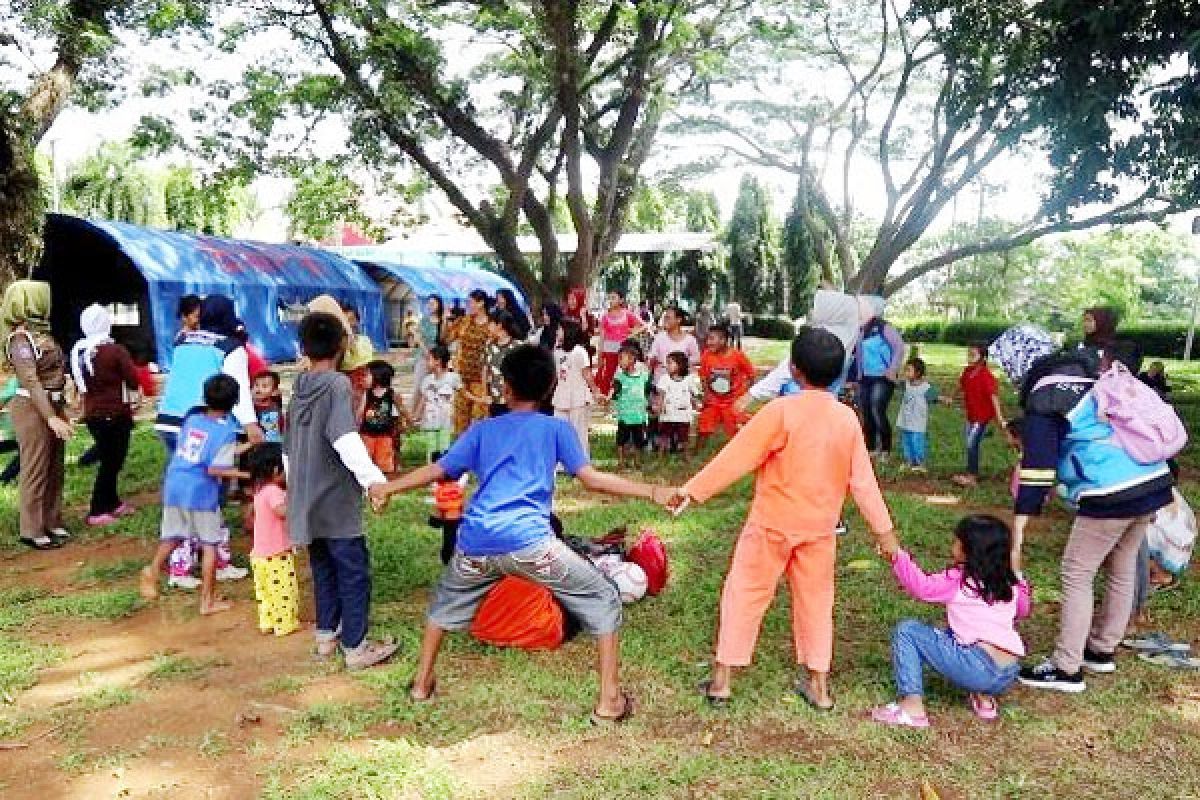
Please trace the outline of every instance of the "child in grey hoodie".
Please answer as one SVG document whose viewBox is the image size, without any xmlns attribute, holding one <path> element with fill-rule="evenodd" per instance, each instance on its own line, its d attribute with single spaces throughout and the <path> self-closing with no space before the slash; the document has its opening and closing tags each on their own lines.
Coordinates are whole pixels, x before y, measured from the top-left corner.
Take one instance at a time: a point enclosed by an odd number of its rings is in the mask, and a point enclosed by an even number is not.
<svg viewBox="0 0 1200 800">
<path fill-rule="evenodd" d="M 384 662 L 395 653 L 397 646 L 367 640 L 371 577 L 367 544 L 362 527 L 361 512 L 363 489 L 373 495 L 379 493 L 387 480 L 372 461 L 361 438 L 353 406 L 350 380 L 335 369 L 346 344 L 345 326 L 332 314 L 310 313 L 300 324 L 299 334 L 303 352 L 310 362 L 310 369 L 298 377 L 288 411 L 284 450 L 288 458 L 288 517 L 292 544 L 308 548 L 315 597 L 317 653 L 320 657 L 332 656 L 340 643 L 348 669 L 361 669 Z"/>
</svg>

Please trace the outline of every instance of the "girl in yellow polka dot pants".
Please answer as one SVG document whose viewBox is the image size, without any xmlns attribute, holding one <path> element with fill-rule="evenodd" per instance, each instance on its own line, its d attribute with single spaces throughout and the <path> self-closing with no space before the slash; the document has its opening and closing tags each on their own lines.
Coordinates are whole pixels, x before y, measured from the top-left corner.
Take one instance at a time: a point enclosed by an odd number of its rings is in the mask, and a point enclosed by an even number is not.
<svg viewBox="0 0 1200 800">
<path fill-rule="evenodd" d="M 258 627 L 263 634 L 273 633 L 277 636 L 285 636 L 299 629 L 298 610 L 298 589 L 294 555 L 291 551 L 264 558 L 251 558 L 254 580 L 255 595 L 258 603 Z"/>
</svg>

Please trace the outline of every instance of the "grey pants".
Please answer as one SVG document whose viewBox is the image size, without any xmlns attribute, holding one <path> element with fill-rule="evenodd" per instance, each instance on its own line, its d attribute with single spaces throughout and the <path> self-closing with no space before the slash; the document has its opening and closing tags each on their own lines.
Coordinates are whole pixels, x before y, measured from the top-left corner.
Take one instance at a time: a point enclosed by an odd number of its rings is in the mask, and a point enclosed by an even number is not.
<svg viewBox="0 0 1200 800">
<path fill-rule="evenodd" d="M 1076 517 L 1062 559 L 1061 568 L 1062 600 L 1060 612 L 1060 632 L 1051 660 L 1057 668 L 1071 674 L 1080 670 L 1085 646 L 1099 653 L 1113 653 L 1125 633 L 1134 605 L 1138 552 L 1154 514 L 1114 520 Z M 1094 614 L 1093 582 L 1102 567 L 1106 573 L 1106 584 L 1100 611 Z"/>
<path fill-rule="evenodd" d="M 19 447 L 20 468 L 19 483 L 20 537 L 35 538 L 43 536 L 48 531 L 62 526 L 62 508 L 65 461 L 65 443 L 52 432 L 41 414 L 29 399 L 18 396 L 12 400 L 11 411 L 12 421 Z"/>
<path fill-rule="evenodd" d="M 467 556 L 460 550 L 456 552 L 438 582 L 428 616 L 429 623 L 448 631 L 464 630 L 469 626 L 489 590 L 506 574 L 521 577 L 548 588 L 564 608 L 580 625 L 582 631 L 596 637 L 618 631 L 622 621 L 622 606 L 620 596 L 614 584 L 595 566 L 554 537 L 548 538 L 524 549 L 505 554 L 489 556 Z"/>
</svg>

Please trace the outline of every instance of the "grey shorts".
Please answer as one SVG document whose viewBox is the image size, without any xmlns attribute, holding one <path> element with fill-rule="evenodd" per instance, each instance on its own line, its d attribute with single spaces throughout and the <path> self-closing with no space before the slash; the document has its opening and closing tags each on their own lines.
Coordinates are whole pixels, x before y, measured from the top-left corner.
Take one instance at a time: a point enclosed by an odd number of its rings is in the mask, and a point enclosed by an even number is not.
<svg viewBox="0 0 1200 800">
<path fill-rule="evenodd" d="M 219 511 L 192 510 L 169 506 L 164 506 L 162 519 L 160 539 L 165 540 L 177 540 L 195 538 L 203 545 L 216 546 L 225 540 L 223 517 Z"/>
<path fill-rule="evenodd" d="M 614 633 L 622 624 L 622 605 L 618 589 L 599 569 L 556 538 L 552 537 L 521 550 L 496 556 L 468 556 L 458 550 L 443 572 L 436 587 L 428 616 L 429 622 L 446 631 L 458 631 L 468 628 L 489 590 L 505 575 L 514 575 L 528 579 L 549 589 L 564 608 L 579 624 L 582 631 L 594 636 Z"/>
</svg>

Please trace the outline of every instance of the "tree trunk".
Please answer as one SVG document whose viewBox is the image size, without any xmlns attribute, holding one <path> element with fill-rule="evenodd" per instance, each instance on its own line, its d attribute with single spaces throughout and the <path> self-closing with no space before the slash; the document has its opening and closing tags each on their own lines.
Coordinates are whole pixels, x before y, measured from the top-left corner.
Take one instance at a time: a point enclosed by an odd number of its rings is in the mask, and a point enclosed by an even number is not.
<svg viewBox="0 0 1200 800">
<path fill-rule="evenodd" d="M 40 182 L 34 159 L 34 147 L 18 117 L 0 112 L 0 283 L 5 285 L 14 280 L 29 277 L 41 256 L 44 206 Z"/>
</svg>

